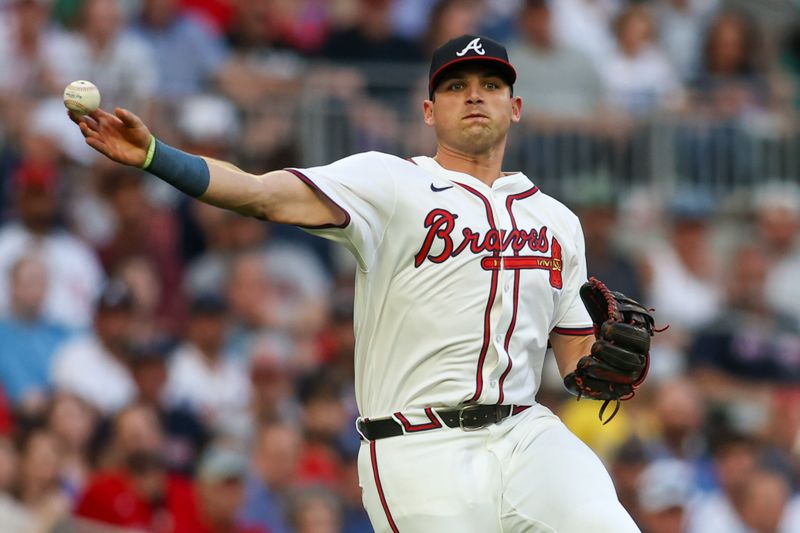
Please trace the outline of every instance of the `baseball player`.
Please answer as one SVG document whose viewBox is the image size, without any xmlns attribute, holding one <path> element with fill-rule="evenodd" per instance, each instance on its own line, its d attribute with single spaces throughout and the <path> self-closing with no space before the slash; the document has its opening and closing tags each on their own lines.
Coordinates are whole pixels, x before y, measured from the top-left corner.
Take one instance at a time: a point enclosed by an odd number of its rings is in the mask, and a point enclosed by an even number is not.
<svg viewBox="0 0 800 533">
<path fill-rule="evenodd" d="M 423 102 L 423 121 L 437 132 L 436 156 L 405 159 L 377 152 L 361 153 L 318 168 L 289 168 L 255 176 L 226 163 L 181 152 L 155 139 L 139 118 L 127 110 L 97 111 L 86 117 L 71 115 L 92 147 L 119 163 L 139 166 L 201 201 L 265 220 L 295 225 L 348 247 L 358 261 L 355 301 L 355 386 L 360 415 L 356 425 L 363 439 L 358 463 L 364 503 L 377 532 L 494 532 L 625 533 L 639 530 L 617 500 L 612 481 L 598 458 L 535 398 L 549 342 L 569 391 L 602 399 L 624 399 L 644 375 L 647 346 L 630 348 L 601 338 L 607 330 L 603 315 L 612 303 L 589 315 L 580 295 L 586 276 L 583 234 L 577 217 L 564 206 L 541 191 L 523 173 L 500 171 L 510 125 L 521 120 L 522 100 L 512 94 L 516 73 L 503 46 L 487 38 L 468 34 L 450 41 L 433 53 L 429 79 L 429 99 Z"/>
</svg>

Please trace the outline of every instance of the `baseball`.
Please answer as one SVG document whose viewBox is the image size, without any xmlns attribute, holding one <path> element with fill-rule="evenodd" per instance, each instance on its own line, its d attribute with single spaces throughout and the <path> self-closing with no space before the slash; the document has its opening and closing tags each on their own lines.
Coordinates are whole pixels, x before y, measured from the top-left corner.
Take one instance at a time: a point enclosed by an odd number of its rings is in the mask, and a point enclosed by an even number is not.
<svg viewBox="0 0 800 533">
<path fill-rule="evenodd" d="M 99 90 L 93 83 L 83 80 L 79 80 L 71 83 L 65 88 L 63 98 L 65 107 L 78 115 L 85 115 L 94 111 L 99 107 L 101 98 Z"/>
</svg>

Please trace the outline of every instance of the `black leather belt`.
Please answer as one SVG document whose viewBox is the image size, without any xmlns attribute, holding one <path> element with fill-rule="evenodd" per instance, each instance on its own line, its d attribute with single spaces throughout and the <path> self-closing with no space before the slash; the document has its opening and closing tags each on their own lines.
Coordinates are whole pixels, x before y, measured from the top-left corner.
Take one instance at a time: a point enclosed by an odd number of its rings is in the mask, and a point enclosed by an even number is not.
<svg viewBox="0 0 800 533">
<path fill-rule="evenodd" d="M 528 406 L 499 405 L 476 404 L 465 406 L 459 409 L 445 410 L 434 409 L 435 413 L 444 424 L 451 428 L 460 428 L 464 430 L 476 430 L 498 422 L 522 410 Z M 404 432 L 402 424 L 391 418 L 380 418 L 382 419 L 359 420 L 357 424 L 360 434 L 368 440 L 373 440 L 402 435 Z"/>
</svg>

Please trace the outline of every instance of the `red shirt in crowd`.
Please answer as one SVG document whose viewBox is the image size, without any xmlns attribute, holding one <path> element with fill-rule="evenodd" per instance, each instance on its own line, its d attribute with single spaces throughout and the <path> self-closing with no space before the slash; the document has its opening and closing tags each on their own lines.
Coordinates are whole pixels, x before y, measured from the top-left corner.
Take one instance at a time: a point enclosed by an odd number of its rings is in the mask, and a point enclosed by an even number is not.
<svg viewBox="0 0 800 533">
<path fill-rule="evenodd" d="M 167 475 L 163 506 L 157 508 L 137 493 L 125 473 L 121 471 L 100 472 L 91 479 L 79 500 L 75 512 L 77 516 L 113 525 L 135 528 L 142 528 L 155 533 L 193 533 L 201 530 L 197 514 L 194 491 L 189 481 L 176 476 Z"/>
</svg>

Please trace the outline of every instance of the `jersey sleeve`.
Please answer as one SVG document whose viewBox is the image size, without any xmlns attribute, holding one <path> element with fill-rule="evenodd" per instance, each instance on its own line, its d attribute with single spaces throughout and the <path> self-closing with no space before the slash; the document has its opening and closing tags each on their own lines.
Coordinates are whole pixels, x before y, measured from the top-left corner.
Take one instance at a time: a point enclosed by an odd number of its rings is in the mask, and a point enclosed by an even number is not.
<svg viewBox="0 0 800 533">
<path fill-rule="evenodd" d="M 330 225 L 318 227 L 301 227 L 308 232 L 341 243 L 354 254 L 362 270 L 368 270 L 383 239 L 385 232 L 394 213 L 397 197 L 396 183 L 384 160 L 384 155 L 377 152 L 368 152 L 347 157 L 328 165 L 304 169 L 294 168 L 285 169 L 324 195 L 345 212 L 346 221 L 340 226 Z"/>
<path fill-rule="evenodd" d="M 556 310 L 553 332 L 565 335 L 588 335 L 593 334 L 593 323 L 579 295 L 580 288 L 587 279 L 587 272 L 584 237 L 580 223 L 576 217 L 576 224 L 574 236 L 575 248 L 575 255 L 566 259 L 566 264 L 564 270 L 564 285 L 563 292 Z"/>
</svg>

